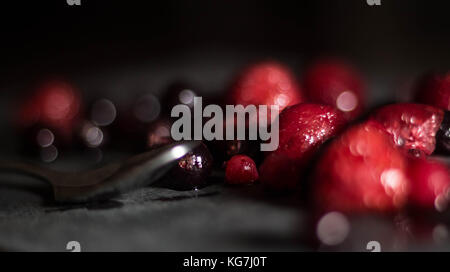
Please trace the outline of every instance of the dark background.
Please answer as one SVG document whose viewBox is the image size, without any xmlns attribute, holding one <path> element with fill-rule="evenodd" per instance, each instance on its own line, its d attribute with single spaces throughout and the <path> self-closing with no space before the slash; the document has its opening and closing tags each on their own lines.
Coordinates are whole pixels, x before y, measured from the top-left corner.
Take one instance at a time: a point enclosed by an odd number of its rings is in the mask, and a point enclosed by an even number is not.
<svg viewBox="0 0 450 272">
<path fill-rule="evenodd" d="M 247 59 L 258 57 L 277 57 L 290 54 L 289 59 L 300 67 L 309 59 L 321 54 L 332 54 L 346 57 L 363 67 L 368 66 L 381 70 L 395 69 L 416 66 L 423 70 L 434 68 L 448 69 L 450 37 L 449 1 L 382 0 L 382 6 L 368 6 L 365 0 L 249 1 L 214 1 L 208 0 L 186 1 L 105 1 L 81 0 L 81 6 L 68 6 L 65 0 L 44 1 L 4 1 L 0 9 L 0 23 L 1 43 L 0 48 L 1 86 L 26 80 L 49 73 L 89 74 L 93 71 L 118 67 L 141 65 L 161 65 L 165 60 L 177 57 L 180 64 L 185 61 L 183 57 L 198 52 L 210 57 L 216 54 L 224 54 L 241 56 L 250 53 Z"/>
<path fill-rule="evenodd" d="M 81 6 L 68 6 L 65 0 L 23 1 L 3 1 L 0 5 L 0 156 L 9 159 L 17 155 L 18 143 L 10 126 L 17 102 L 35 81 L 55 76 L 66 78 L 81 90 L 87 101 L 103 95 L 121 104 L 138 92 L 147 91 L 160 94 L 168 83 L 180 78 L 186 78 L 195 83 L 204 91 L 212 93 L 224 90 L 240 67 L 254 60 L 272 58 L 288 64 L 300 79 L 304 67 L 316 57 L 330 55 L 346 58 L 355 64 L 367 80 L 370 105 L 393 100 L 407 100 L 410 86 L 417 76 L 430 70 L 448 71 L 450 67 L 450 37 L 449 0 L 381 0 L 382 6 L 368 6 L 365 0 L 254 1 L 210 0 L 180 1 L 105 1 L 81 0 Z M 11 185 L 27 181 L 16 177 L 1 180 L 0 193 L 0 250 L 63 251 L 68 240 L 80 241 L 84 250 L 155 250 L 162 251 L 219 250 L 234 251 L 257 250 L 312 250 L 298 240 L 299 232 L 308 232 L 305 213 L 293 206 L 274 204 L 265 197 L 256 200 L 250 196 L 254 188 L 235 190 L 218 186 L 206 187 L 205 192 L 218 193 L 213 197 L 193 198 L 190 192 L 178 192 L 153 188 L 144 188 L 119 197 L 122 208 L 98 210 L 49 206 L 45 198 L 28 190 L 19 190 Z M 382 242 L 383 250 L 423 250 L 422 245 L 403 244 L 391 223 L 375 218 L 365 218 L 356 222 L 344 250 L 365 251 L 366 242 L 373 239 Z M 179 195 L 192 199 L 168 202 L 162 200 Z M 77 160 L 69 169 L 86 167 L 84 160 Z M 432 250 L 449 249 L 432 246 Z"/>
</svg>

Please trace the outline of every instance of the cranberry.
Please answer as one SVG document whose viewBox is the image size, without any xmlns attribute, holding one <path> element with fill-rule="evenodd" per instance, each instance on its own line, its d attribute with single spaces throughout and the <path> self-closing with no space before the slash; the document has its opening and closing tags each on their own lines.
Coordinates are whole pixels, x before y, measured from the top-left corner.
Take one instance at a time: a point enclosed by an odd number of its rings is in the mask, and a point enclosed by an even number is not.
<svg viewBox="0 0 450 272">
<path fill-rule="evenodd" d="M 148 134 L 152 124 L 158 121 L 161 116 L 160 114 L 161 110 L 161 104 L 158 98 L 154 95 L 150 93 L 144 93 L 136 97 L 130 105 L 122 106 L 119 111 L 118 116 L 117 124 L 114 125 L 115 145 L 122 148 L 140 151 L 147 148 L 149 144 L 152 145 L 151 141 L 152 136 Z"/>
<path fill-rule="evenodd" d="M 277 189 L 291 189 L 297 186 L 300 181 L 301 174 L 313 155 L 317 150 L 325 141 L 334 136 L 342 129 L 345 124 L 344 118 L 342 114 L 331 106 L 315 104 L 302 103 L 287 108 L 280 114 L 279 121 L 279 145 L 278 149 L 268 156 L 260 167 L 261 183 Z M 287 178 L 279 178 L 283 176 Z"/>
<path fill-rule="evenodd" d="M 208 178 L 211 172 L 213 162 L 213 158 L 207 147 L 202 143 L 201 145 L 181 158 L 169 172 L 157 185 L 177 190 L 187 190 L 198 189 L 207 186 L 209 182 Z"/>
<path fill-rule="evenodd" d="M 408 176 L 411 182 L 410 203 L 415 207 L 430 209 L 435 209 L 439 211 L 443 211 L 447 207 L 450 190 L 450 173 L 446 165 L 436 161 L 423 159 L 412 158 L 409 163 L 408 172 Z"/>
<path fill-rule="evenodd" d="M 49 80 L 37 86 L 18 106 L 18 111 L 15 125 L 22 141 L 21 148 L 28 154 L 38 153 L 44 162 L 53 162 L 59 155 L 59 150 L 68 147 L 72 145 L 80 117 L 81 97 L 80 93 L 70 84 L 64 81 L 56 80 Z"/>
<path fill-rule="evenodd" d="M 450 110 L 450 72 L 445 75 L 435 74 L 429 74 L 422 77 L 419 81 L 416 88 L 416 102 L 423 103 L 438 107 L 444 110 Z"/>
<path fill-rule="evenodd" d="M 335 139 L 320 159 L 315 169 L 314 178 L 314 194 L 315 202 L 320 210 L 328 210 L 346 212 L 395 212 L 404 206 L 408 197 L 409 183 L 407 176 L 407 160 L 403 153 L 393 145 L 383 127 L 375 122 L 370 121 L 363 124 L 357 125 L 344 132 L 340 137 Z"/>
<path fill-rule="evenodd" d="M 227 162 L 225 175 L 226 177 L 226 182 L 229 184 L 249 184 L 255 182 L 258 178 L 258 172 L 256 166 L 254 162 L 250 157 L 243 155 L 235 155 Z"/>
<path fill-rule="evenodd" d="M 288 106 L 302 102 L 304 100 L 302 96 L 299 84 L 296 80 L 289 68 L 280 63 L 268 61 L 254 64 L 243 70 L 237 78 L 227 96 L 226 102 L 229 104 L 248 106 L 246 105 L 265 105 L 269 106 L 274 105 L 278 105 L 280 111 Z"/>
<path fill-rule="evenodd" d="M 79 115 L 81 104 L 81 95 L 72 85 L 63 81 L 54 80 L 45 82 L 36 88 L 33 93 L 29 96 L 19 105 L 19 109 L 17 123 L 19 130 L 25 130 L 35 127 L 51 130 L 54 135 L 61 144 L 70 144 L 72 139 L 75 127 L 79 120 Z"/>
<path fill-rule="evenodd" d="M 443 120 L 443 111 L 435 107 L 419 104 L 400 103 L 402 104 L 393 104 L 381 108 L 374 113 L 371 119 L 376 121 L 383 125 L 385 129 L 391 136 L 395 144 L 403 148 L 407 151 L 412 150 L 417 150 L 429 156 L 434 151 L 436 143 L 436 135 L 440 127 Z"/>
<path fill-rule="evenodd" d="M 314 63 L 306 71 L 304 78 L 305 93 L 310 102 L 321 103 L 333 106 L 343 112 L 347 119 L 354 119 L 362 113 L 365 102 L 365 88 L 364 83 L 359 74 L 353 67 L 341 60 L 331 59 L 323 59 Z"/>
<path fill-rule="evenodd" d="M 209 147 L 210 145 L 217 166 L 223 166 L 224 162 L 228 161 L 232 157 L 236 155 L 244 155 L 244 154 L 249 156 L 255 160 L 255 162 L 259 162 L 261 158 L 259 149 L 260 149 L 260 141 L 244 140 L 214 140 L 216 141 L 206 142 Z"/>
</svg>

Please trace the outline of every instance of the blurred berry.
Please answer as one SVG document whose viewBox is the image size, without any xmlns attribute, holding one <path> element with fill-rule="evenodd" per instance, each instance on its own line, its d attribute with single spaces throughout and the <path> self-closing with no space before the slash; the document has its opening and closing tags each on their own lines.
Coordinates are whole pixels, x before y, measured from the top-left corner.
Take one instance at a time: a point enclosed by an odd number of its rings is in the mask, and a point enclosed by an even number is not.
<svg viewBox="0 0 450 272">
<path fill-rule="evenodd" d="M 450 73 L 444 75 L 436 74 L 428 74 L 420 78 L 416 86 L 415 93 L 416 96 L 415 99 L 417 102 L 426 104 L 438 107 L 444 110 L 450 110 Z"/>
<path fill-rule="evenodd" d="M 393 104 L 385 106 L 379 109 L 372 115 L 371 119 L 380 123 L 391 136 L 394 143 L 406 151 L 417 150 L 429 156 L 435 150 L 436 142 L 436 135 L 442 123 L 444 114 L 441 109 L 426 105 L 418 104 L 401 103 L 399 104 Z"/>
<path fill-rule="evenodd" d="M 446 165 L 430 159 L 422 159 L 412 158 L 409 163 L 408 170 L 408 174 L 411 184 L 410 202 L 412 206 L 427 209 L 435 209 L 441 212 L 447 208 L 448 202 L 450 195 L 450 172 Z"/>
<path fill-rule="evenodd" d="M 363 124 L 357 125 L 349 129 L 333 141 L 322 156 L 315 168 L 314 181 L 314 200 L 317 208 L 323 211 L 338 211 L 351 213 L 372 212 L 395 212 L 402 208 L 406 203 L 410 187 L 407 175 L 407 161 L 405 155 L 398 149 L 394 145 L 382 126 L 375 122 L 370 121 Z"/>
<path fill-rule="evenodd" d="M 305 71 L 304 82 L 305 93 L 308 101 L 315 103 L 321 103 L 333 106 L 342 111 L 347 119 L 354 119 L 360 115 L 364 109 L 365 103 L 365 88 L 363 80 L 355 68 L 340 60 L 332 59 L 323 59 L 316 62 Z"/>
</svg>

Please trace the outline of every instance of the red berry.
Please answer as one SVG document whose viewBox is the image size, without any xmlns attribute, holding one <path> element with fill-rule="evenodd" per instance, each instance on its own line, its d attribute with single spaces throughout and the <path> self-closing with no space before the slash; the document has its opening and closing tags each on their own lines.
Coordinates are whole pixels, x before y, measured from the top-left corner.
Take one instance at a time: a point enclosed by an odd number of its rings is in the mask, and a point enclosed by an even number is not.
<svg viewBox="0 0 450 272">
<path fill-rule="evenodd" d="M 239 104 L 244 106 L 251 105 L 278 105 L 280 111 L 286 107 L 303 101 L 300 87 L 298 83 L 288 67 L 276 62 L 261 62 L 246 68 L 237 79 L 228 95 L 227 103 L 236 105 Z"/>
<path fill-rule="evenodd" d="M 433 106 L 438 107 L 444 110 L 450 110 L 450 73 L 445 74 L 447 75 L 432 74 L 422 77 L 417 85 L 416 92 L 416 101 L 420 103 L 428 104 Z"/>
<path fill-rule="evenodd" d="M 272 187 L 278 188 L 291 189 L 295 187 L 300 180 L 299 177 L 304 168 L 311 157 L 322 143 L 334 136 L 341 130 L 345 123 L 344 118 L 341 113 L 330 106 L 324 105 L 303 103 L 286 108 L 280 115 L 279 121 L 279 145 L 278 149 L 265 159 L 260 169 L 261 178 L 261 182 Z M 286 176 L 286 179 L 281 180 L 279 176 Z"/>
<path fill-rule="evenodd" d="M 401 104 L 394 104 L 383 107 L 375 112 L 372 118 L 384 126 L 385 130 L 390 134 L 395 144 L 403 148 L 408 151 L 413 150 L 417 150 L 429 155 L 434 151 L 436 143 L 436 134 L 439 129 L 444 117 L 443 111 L 435 107 L 419 104 L 411 104 L 403 103 Z"/>
<path fill-rule="evenodd" d="M 235 155 L 227 162 L 225 176 L 226 174 L 226 182 L 229 184 L 247 184 L 255 182 L 258 178 L 258 173 L 257 168 L 254 162 L 250 157 L 243 155 Z"/>
<path fill-rule="evenodd" d="M 439 211 L 443 211 L 447 207 L 450 190 L 450 173 L 446 165 L 439 162 L 425 159 L 411 158 L 408 169 L 408 175 L 411 182 L 411 186 L 410 201 L 412 205 L 416 207 L 432 209 L 434 208 Z"/>
<path fill-rule="evenodd" d="M 236 155 L 243 154 L 251 157 L 257 164 L 261 157 L 260 146 L 260 142 L 255 140 L 256 141 L 248 140 L 214 140 L 216 141 L 206 142 L 211 148 L 211 151 L 218 166 L 222 166 L 232 157 Z"/>
<path fill-rule="evenodd" d="M 65 144 L 69 143 L 72 139 L 75 127 L 79 120 L 79 115 L 81 103 L 81 95 L 73 86 L 66 82 L 54 80 L 46 82 L 38 87 L 36 90 L 19 105 L 19 110 L 17 124 L 20 130 L 26 130 L 35 127 L 50 129 L 55 135 L 58 141 Z"/>
<path fill-rule="evenodd" d="M 330 60 L 322 60 L 318 61 L 308 68 L 304 77 L 304 81 L 305 93 L 310 102 L 321 103 L 333 106 L 342 111 L 348 119 L 353 119 L 361 114 L 364 107 L 365 91 L 365 87 L 362 78 L 355 69 L 349 65 L 339 60 L 328 59 Z"/>
<path fill-rule="evenodd" d="M 315 185 L 314 196 L 319 208 L 323 210 L 333 210 L 345 212 L 393 212 L 404 206 L 408 195 L 409 183 L 406 174 L 407 162 L 402 152 L 391 143 L 389 137 L 380 125 L 371 121 L 352 127 L 333 142 L 321 158 L 315 170 Z"/>
</svg>

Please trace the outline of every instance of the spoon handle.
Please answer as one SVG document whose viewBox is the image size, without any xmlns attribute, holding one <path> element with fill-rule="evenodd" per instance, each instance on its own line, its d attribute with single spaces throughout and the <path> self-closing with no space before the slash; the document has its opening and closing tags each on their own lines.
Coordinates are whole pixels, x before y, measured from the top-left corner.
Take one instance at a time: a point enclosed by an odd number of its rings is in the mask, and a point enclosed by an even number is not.
<svg viewBox="0 0 450 272">
<path fill-rule="evenodd" d="M 27 163 L 17 162 L 12 162 L 1 160 L 0 161 L 0 171 L 7 172 L 11 172 L 20 174 L 24 174 L 30 176 L 49 182 L 51 181 L 52 173 L 52 172 L 53 171 L 42 168 L 42 167 Z"/>
</svg>

